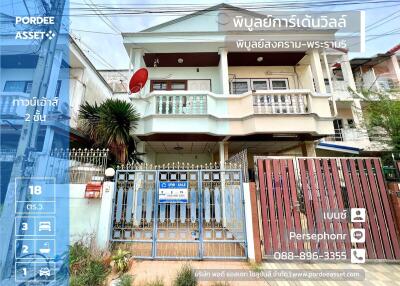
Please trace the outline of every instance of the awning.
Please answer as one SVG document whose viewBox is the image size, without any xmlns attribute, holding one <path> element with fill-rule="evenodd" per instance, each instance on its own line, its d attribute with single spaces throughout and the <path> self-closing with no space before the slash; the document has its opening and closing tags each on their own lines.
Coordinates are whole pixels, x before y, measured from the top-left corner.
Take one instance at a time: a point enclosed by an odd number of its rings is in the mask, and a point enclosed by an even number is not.
<svg viewBox="0 0 400 286">
<path fill-rule="evenodd" d="M 355 154 L 359 154 L 362 149 L 354 147 L 347 146 L 329 143 L 324 142 L 320 142 L 316 147 L 316 148 L 320 149 L 333 151 L 347 153 Z"/>
</svg>

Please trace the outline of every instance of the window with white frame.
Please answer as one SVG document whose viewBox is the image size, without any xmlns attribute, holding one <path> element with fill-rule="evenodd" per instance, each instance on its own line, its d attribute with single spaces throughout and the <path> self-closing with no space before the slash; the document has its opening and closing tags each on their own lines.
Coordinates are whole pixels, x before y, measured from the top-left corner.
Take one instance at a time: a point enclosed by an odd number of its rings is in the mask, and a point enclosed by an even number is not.
<svg viewBox="0 0 400 286">
<path fill-rule="evenodd" d="M 272 90 L 287 90 L 288 88 L 288 83 L 287 79 L 270 79 L 270 85 Z"/>
<path fill-rule="evenodd" d="M 32 81 L 6 81 L 3 90 L 5 92 L 18 92 L 31 93 L 32 87 Z M 56 92 L 56 96 L 58 97 L 60 92 L 61 86 L 61 80 L 59 80 L 57 81 Z"/>
<path fill-rule="evenodd" d="M 250 81 L 247 79 L 239 80 L 241 79 L 236 79 L 231 82 L 231 93 L 234 94 L 241 94 L 246 92 L 250 90 Z"/>
<path fill-rule="evenodd" d="M 268 90 L 270 86 L 269 83 L 268 79 L 252 79 L 251 82 L 252 86 L 252 90 Z"/>
<path fill-rule="evenodd" d="M 287 79 L 265 79 L 259 78 L 261 79 L 233 79 L 230 84 L 232 94 L 241 94 L 253 90 L 287 90 L 289 87 Z"/>
<path fill-rule="evenodd" d="M 6 81 L 3 91 L 8 92 L 23 92 L 30 93 L 31 91 L 32 85 L 32 81 Z"/>
</svg>

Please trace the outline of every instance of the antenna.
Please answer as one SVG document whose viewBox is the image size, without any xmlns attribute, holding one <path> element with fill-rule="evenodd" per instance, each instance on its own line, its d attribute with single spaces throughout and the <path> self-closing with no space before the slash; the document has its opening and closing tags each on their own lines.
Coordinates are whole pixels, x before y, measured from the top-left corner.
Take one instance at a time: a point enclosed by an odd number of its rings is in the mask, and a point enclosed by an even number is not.
<svg viewBox="0 0 400 286">
<path fill-rule="evenodd" d="M 148 79 L 148 72 L 146 68 L 140 68 L 134 73 L 130 80 L 129 85 L 129 89 L 131 93 L 137 93 L 142 90 L 146 83 Z"/>
</svg>

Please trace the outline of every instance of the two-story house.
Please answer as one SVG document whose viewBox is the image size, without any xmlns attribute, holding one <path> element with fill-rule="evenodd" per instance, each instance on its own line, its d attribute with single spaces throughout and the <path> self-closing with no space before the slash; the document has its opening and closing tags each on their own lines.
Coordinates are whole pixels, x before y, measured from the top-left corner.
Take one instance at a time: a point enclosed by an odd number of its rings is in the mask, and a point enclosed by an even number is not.
<svg viewBox="0 0 400 286">
<path fill-rule="evenodd" d="M 90 147 L 87 136 L 80 131 L 78 125 L 78 114 L 80 105 L 87 101 L 91 103 L 103 101 L 112 96 L 112 90 L 72 38 L 67 34 L 62 34 L 59 38 L 51 70 L 52 76 L 59 80 L 51 80 L 46 96 L 47 100 L 58 100 L 57 104 L 44 106 L 43 115 L 47 115 L 47 120 L 41 123 L 38 132 L 38 145 L 34 151 L 38 154 L 48 152 L 56 148 L 65 147 L 61 142 L 62 138 L 70 138 L 70 147 Z M 2 35 L 1 75 L 0 86 L 0 108 L 1 118 L 0 122 L 1 138 L 0 163 L 2 182 L 1 188 L 2 192 L 1 196 L 3 202 L 11 172 L 22 127 L 25 121 L 31 120 L 27 112 L 35 69 L 38 61 L 39 43 L 33 44 L 29 41 L 21 41 L 17 42 L 12 39 L 16 36 L 11 33 Z M 68 51 L 62 48 L 68 45 Z"/>
<path fill-rule="evenodd" d="M 390 146 L 386 143 L 384 134 L 379 131 L 377 135 L 372 132 L 367 132 L 366 124 L 364 124 L 366 106 L 379 99 L 375 94 L 385 94 L 393 99 L 397 99 L 400 79 L 399 56 L 400 45 L 397 45 L 385 53 L 367 58 L 354 58 L 350 60 L 351 69 L 355 77 L 346 79 L 342 71 L 340 62 L 331 66 L 331 80 L 332 90 L 335 95 L 338 113 L 334 121 L 334 126 L 335 130 L 334 135 L 323 139 L 322 145 L 329 144 L 348 147 L 347 152 L 357 154 L 377 154 L 391 150 Z M 328 148 L 336 153 L 341 150 L 334 147 Z M 328 89 L 328 81 L 326 78 L 327 87 Z"/>
<path fill-rule="evenodd" d="M 368 90 L 385 92 L 400 87 L 400 43 L 387 52 L 382 54 L 378 54 L 375 56 L 367 58 L 355 58 L 350 61 L 353 71 L 357 87 L 360 90 Z"/>
<path fill-rule="evenodd" d="M 298 155 L 311 156 L 330 148 L 317 143 L 322 138 L 334 134 L 334 121 L 340 112 L 349 112 L 349 119 L 357 116 L 350 104 L 343 104 L 350 109 L 342 111 L 342 106 L 336 104 L 337 94 L 332 91 L 333 82 L 331 73 L 335 64 L 339 63 L 346 85 L 354 85 L 353 75 L 346 51 L 335 49 L 301 49 L 290 51 L 239 52 L 228 45 L 226 40 L 230 36 L 250 35 L 257 37 L 267 38 L 273 31 L 221 31 L 218 27 L 218 14 L 229 9 L 238 9 L 229 5 L 221 4 L 147 29 L 140 32 L 122 34 L 124 45 L 130 57 L 129 69 L 121 71 L 99 71 L 113 88 L 115 93 L 126 93 L 129 85 L 128 80 L 134 72 L 143 67 L 148 70 L 149 80 L 139 93 L 130 94 L 130 98 L 140 113 L 141 119 L 135 133 L 142 151 L 146 152 L 145 161 L 158 165 L 179 161 L 194 164 L 203 164 L 211 162 L 224 162 L 233 154 L 245 149 L 252 155 Z M 302 30 L 293 29 L 279 32 L 285 37 L 301 36 Z M 326 31 L 306 31 L 317 37 Z M 121 72 L 128 76 L 121 77 Z"/>
</svg>

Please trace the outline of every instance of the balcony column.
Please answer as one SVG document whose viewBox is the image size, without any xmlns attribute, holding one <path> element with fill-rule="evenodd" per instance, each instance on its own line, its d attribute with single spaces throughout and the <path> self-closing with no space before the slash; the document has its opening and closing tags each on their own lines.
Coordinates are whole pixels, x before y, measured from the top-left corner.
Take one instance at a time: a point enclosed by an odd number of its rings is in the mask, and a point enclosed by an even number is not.
<svg viewBox="0 0 400 286">
<path fill-rule="evenodd" d="M 362 113 L 361 100 L 357 98 L 354 98 L 352 103 L 351 106 L 351 110 L 355 126 L 358 128 L 365 129 L 363 126 L 363 120 Z"/>
<path fill-rule="evenodd" d="M 56 50 L 53 61 L 51 69 L 51 74 L 46 96 L 46 98 L 54 98 L 56 94 L 58 82 L 60 78 L 60 71 L 62 62 L 63 50 Z M 42 152 L 45 154 L 50 154 L 53 141 L 54 137 L 54 129 L 49 124 L 46 128 L 46 131 L 42 148 Z M 68 103 L 68 107 L 69 109 L 68 114 L 71 110 L 69 104 L 69 93 L 60 91 L 59 98 L 59 103 L 64 103 L 62 102 Z M 42 109 L 42 113 L 45 113 L 45 110 L 50 111 L 51 107 L 45 107 Z M 41 167 L 39 172 L 42 172 L 44 175 L 45 170 Z M 46 166 L 46 164 L 42 164 L 42 166 Z"/>
<path fill-rule="evenodd" d="M 229 80 L 228 63 L 227 50 L 224 48 L 220 48 L 218 52 L 220 56 L 219 67 L 219 74 L 221 86 L 221 93 L 225 95 L 229 94 Z"/>
<path fill-rule="evenodd" d="M 316 157 L 315 142 L 313 141 L 304 141 L 301 145 L 302 155 L 306 157 Z"/>
<path fill-rule="evenodd" d="M 221 141 L 220 143 L 219 141 L 219 152 L 220 164 L 221 168 L 224 168 L 225 161 L 228 160 L 229 156 L 229 152 L 228 145 L 229 143 L 225 141 Z"/>
<path fill-rule="evenodd" d="M 347 83 L 348 87 L 354 91 L 356 91 L 356 87 L 353 74 L 352 71 L 349 59 L 347 54 L 344 54 L 341 58 L 340 63 L 344 81 Z"/>
<path fill-rule="evenodd" d="M 225 162 L 228 158 L 228 142 L 224 141 L 220 141 L 222 142 L 219 142 L 219 150 L 220 168 L 221 170 L 225 169 Z M 226 217 L 225 212 L 226 214 L 225 195 L 225 173 L 221 171 L 221 183 L 222 203 L 222 212 L 223 222 L 223 226 L 226 226 Z"/>
<path fill-rule="evenodd" d="M 136 143 L 136 151 L 139 153 L 146 153 L 146 142 L 142 141 L 140 141 Z M 145 155 L 141 158 L 145 163 L 149 163 L 148 160 L 147 156 Z M 129 154 L 128 155 L 129 157 Z"/>
<path fill-rule="evenodd" d="M 321 93 L 326 93 L 326 89 L 325 85 L 323 72 L 320 57 L 318 50 L 314 49 L 312 49 L 307 52 L 307 53 L 310 58 L 311 69 L 312 71 L 316 92 Z"/>
<path fill-rule="evenodd" d="M 335 92 L 334 91 L 332 81 L 331 72 L 327 58 L 326 53 L 327 52 L 323 51 L 323 55 L 324 67 L 326 71 L 329 87 L 331 93 Z"/>
<path fill-rule="evenodd" d="M 130 59 L 129 63 L 128 74 L 127 78 L 130 79 L 133 73 L 145 65 L 142 64 L 142 58 L 144 53 L 143 49 L 135 49 L 131 48 L 130 51 L 129 55 Z M 127 91 L 129 91 L 129 86 L 127 86 Z"/>
</svg>

